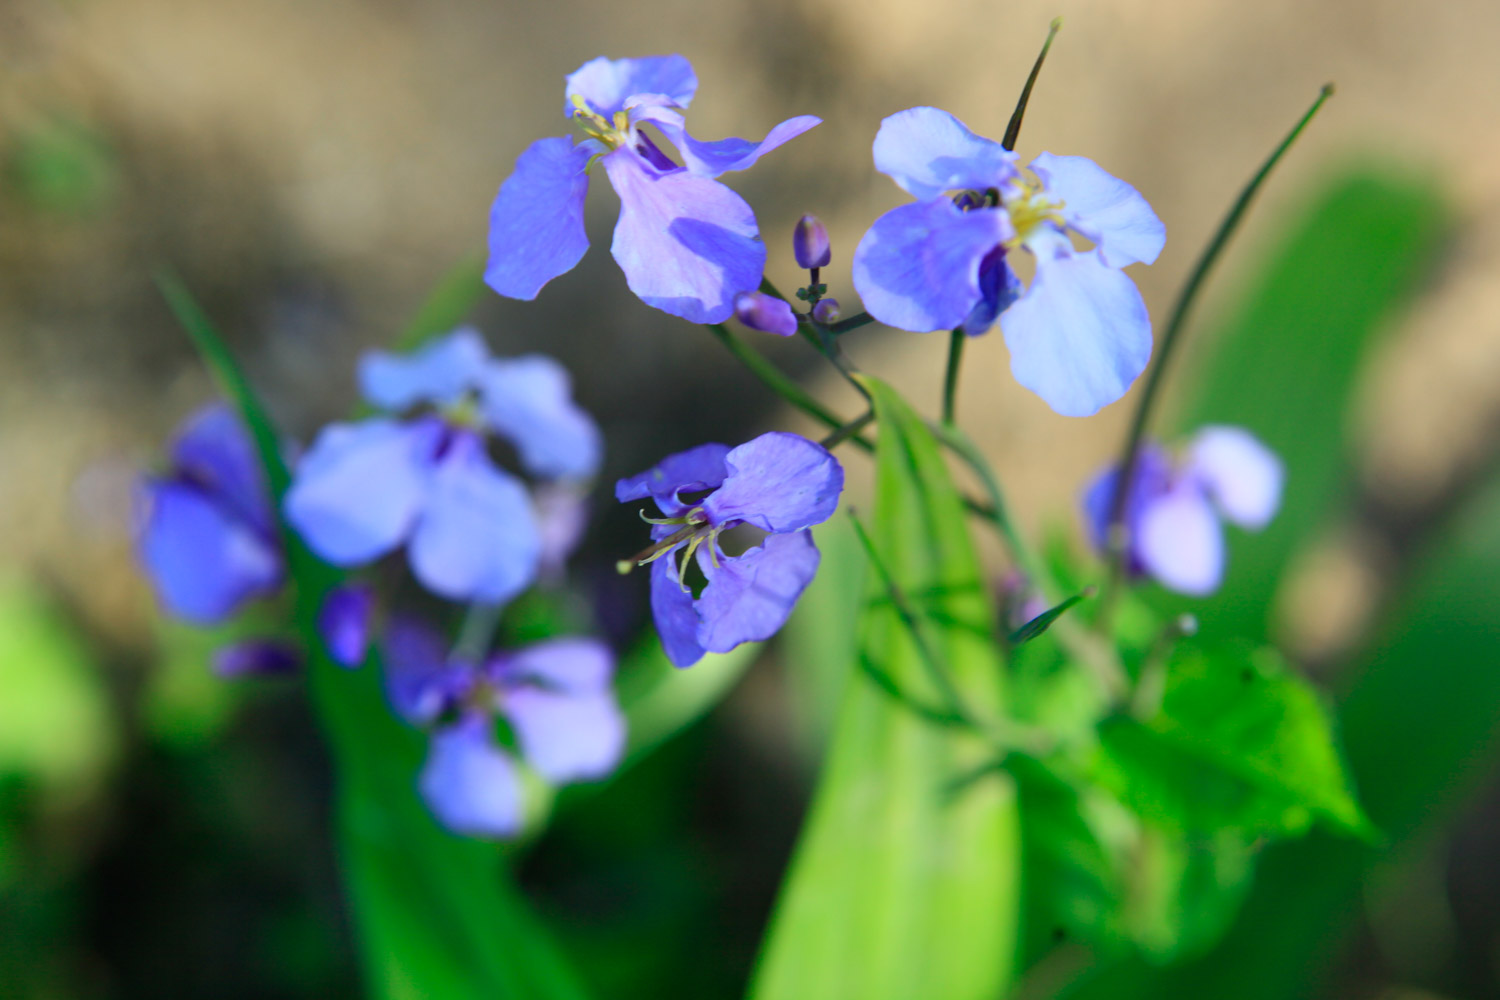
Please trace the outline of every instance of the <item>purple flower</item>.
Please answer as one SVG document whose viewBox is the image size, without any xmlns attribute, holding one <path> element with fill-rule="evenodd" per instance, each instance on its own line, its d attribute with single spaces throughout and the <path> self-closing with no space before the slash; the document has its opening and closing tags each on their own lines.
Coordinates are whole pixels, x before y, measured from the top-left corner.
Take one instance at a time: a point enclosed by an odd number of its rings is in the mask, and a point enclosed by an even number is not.
<svg viewBox="0 0 1500 1000">
<path fill-rule="evenodd" d="M 505 719 L 520 755 L 536 773 L 553 785 L 600 779 L 615 769 L 625 749 L 625 722 L 611 690 L 614 658 L 604 643 L 582 638 L 552 639 L 514 651 L 500 652 L 479 666 L 450 660 L 439 637 L 411 620 L 394 622 L 385 642 L 388 693 L 395 711 L 414 724 L 434 726 L 428 757 L 419 779 L 420 792 L 438 820 L 458 834 L 486 837 L 509 837 L 521 832 L 524 816 L 523 788 L 515 758 L 496 739 L 495 718 Z"/>
<path fill-rule="evenodd" d="M 794 257 L 799 267 L 811 270 L 828 266 L 831 261 L 831 246 L 827 229 L 821 221 L 811 214 L 804 214 L 794 228 L 793 241 Z"/>
<path fill-rule="evenodd" d="M 651 601 L 654 619 L 669 659 L 680 668 L 693 664 L 707 652 L 726 652 L 743 642 L 766 640 L 780 628 L 816 571 L 820 556 L 808 528 L 831 517 L 843 487 L 843 469 L 824 447 L 797 435 L 772 431 L 734 448 L 710 443 L 666 458 L 658 466 L 616 484 L 616 497 L 621 503 L 652 497 L 664 517 L 652 520 L 652 546 L 622 567 L 651 562 Z M 742 524 L 766 533 L 760 544 L 728 557 L 720 548 L 719 535 Z M 694 560 L 706 583 L 695 597 L 686 578 Z"/>
<path fill-rule="evenodd" d="M 681 114 L 696 93 L 697 79 L 688 60 L 679 55 L 618 60 L 594 58 L 566 78 L 564 114 L 578 122 L 586 137 L 538 139 L 521 154 L 511 176 L 503 183 L 491 211 L 486 282 L 503 296 L 531 300 L 549 280 L 573 269 L 589 246 L 582 216 L 590 166 L 597 160 L 622 201 L 611 250 L 632 291 L 649 305 L 694 322 L 721 322 L 732 313 L 735 294 L 758 286 L 767 256 L 752 209 L 738 195 L 713 179 L 725 172 L 749 168 L 759 157 L 821 122 L 817 117 L 801 116 L 780 123 L 760 143 L 734 138 L 702 143 L 686 132 Z M 649 121 L 679 154 L 683 165 L 675 164 L 640 126 Z"/>
<path fill-rule="evenodd" d="M 735 317 L 748 328 L 783 336 L 791 336 L 797 333 L 798 323 L 796 314 L 785 300 L 758 291 L 740 293 L 735 300 Z"/>
<path fill-rule="evenodd" d="M 1196 597 L 1210 594 L 1221 584 L 1224 567 L 1224 543 L 1220 523 L 1223 519 L 1249 530 L 1260 530 L 1271 520 L 1280 504 L 1284 471 L 1277 456 L 1244 429 L 1226 426 L 1209 426 L 1200 430 L 1190 443 L 1184 456 L 1176 463 L 1161 447 L 1146 445 L 1139 454 L 1124 508 L 1126 570 L 1133 576 L 1149 575 L 1167 588 Z M 1091 542 L 1101 553 L 1107 551 L 1109 520 L 1118 487 L 1119 469 L 1111 466 L 1091 483 L 1081 501 Z"/>
<path fill-rule="evenodd" d="M 211 668 L 218 677 L 228 680 L 236 680 L 251 677 L 272 678 L 290 676 L 300 673 L 303 667 L 303 660 L 299 649 L 284 642 L 272 639 L 249 639 L 231 643 L 216 650 L 212 655 Z"/>
<path fill-rule="evenodd" d="M 477 332 L 464 328 L 408 357 L 372 351 L 361 363 L 361 383 L 366 400 L 393 413 L 423 406 L 433 409 L 405 420 L 385 416 L 325 427 L 301 462 L 283 504 L 288 521 L 322 559 L 339 566 L 360 566 L 405 545 L 414 575 L 429 591 L 447 598 L 498 603 L 509 600 L 535 580 L 544 548 L 531 494 L 520 479 L 496 466 L 485 449 L 487 431 L 513 442 L 524 469 L 546 479 L 581 479 L 594 473 L 601 454 L 599 433 L 591 419 L 573 404 L 566 371 L 542 355 L 491 361 Z"/>
<path fill-rule="evenodd" d="M 252 440 L 240 419 L 225 404 L 212 404 L 198 411 L 181 429 L 171 447 L 171 466 L 165 474 L 147 479 L 142 488 L 146 509 L 137 543 L 138 556 L 165 610 L 179 619 L 204 626 L 228 620 L 246 601 L 275 594 L 284 580 L 284 570 L 271 502 Z"/>
<path fill-rule="evenodd" d="M 1030 165 L 1034 180 L 1018 172 L 1015 155 L 989 139 L 975 135 L 954 116 L 935 108 L 919 106 L 885 118 L 874 143 L 875 166 L 918 200 L 882 215 L 860 242 L 853 259 L 853 280 L 870 314 L 888 325 L 919 332 L 962 327 L 969 334 L 983 333 L 999 318 L 1017 380 L 1064 416 L 1087 416 L 1121 397 L 1146 366 L 1152 346 L 1149 315 L 1135 285 L 1120 269 L 1131 263 L 1154 261 L 1165 243 L 1165 228 L 1139 193 L 1086 158 L 1042 153 Z M 1036 277 L 1025 289 L 1007 262 L 1007 254 L 1022 247 L 1036 257 Z M 1094 243 L 1091 251 L 1074 250 L 1070 231 Z"/>
<path fill-rule="evenodd" d="M 331 659 L 340 666 L 351 669 L 360 666 L 366 657 L 376 607 L 374 590 L 367 585 L 350 584 L 335 587 L 325 597 L 317 619 L 317 628 L 323 638 Z"/>
</svg>

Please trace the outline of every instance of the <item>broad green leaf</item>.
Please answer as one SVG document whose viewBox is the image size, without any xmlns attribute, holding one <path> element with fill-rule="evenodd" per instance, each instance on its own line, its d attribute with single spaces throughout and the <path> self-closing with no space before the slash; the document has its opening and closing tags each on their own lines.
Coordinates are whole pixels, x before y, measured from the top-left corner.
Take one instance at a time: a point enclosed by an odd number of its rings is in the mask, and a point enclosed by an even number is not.
<svg viewBox="0 0 1500 1000">
<path fill-rule="evenodd" d="M 945 793 L 954 779 L 984 762 L 994 751 L 968 732 L 939 726 L 910 712 L 851 663 L 830 747 L 798 849 L 775 913 L 751 994 L 759 1000 L 878 1000 L 919 997 L 992 999 L 1003 994 L 1011 978 L 1016 946 L 1019 848 L 1014 786 L 1001 774 L 973 783 L 960 795 Z M 879 421 L 873 543 L 891 577 L 916 607 L 918 625 L 973 711 L 996 713 L 1003 699 L 1001 654 L 993 636 L 995 610 L 969 536 L 963 507 L 931 434 L 917 415 L 884 383 L 865 378 Z M 930 700 L 938 696 L 922 653 L 885 589 L 877 585 L 861 622 L 861 653 L 901 686 Z"/>
<path fill-rule="evenodd" d="M 450 835 L 435 824 L 416 795 L 416 777 L 423 753 L 423 736 L 396 719 L 385 702 L 374 657 L 359 670 L 342 670 L 323 655 L 315 624 L 320 602 L 341 574 L 318 561 L 293 534 L 283 530 L 295 593 L 295 619 L 310 653 L 309 692 L 335 762 L 341 858 L 371 989 L 377 996 L 403 1000 L 490 997 L 524 1000 L 576 1000 L 584 995 L 576 977 L 518 893 L 499 846 Z M 158 278 L 170 305 L 183 323 L 225 394 L 233 401 L 249 425 L 275 496 L 280 497 L 289 481 L 276 430 L 231 355 L 186 290 L 173 276 Z"/>
<path fill-rule="evenodd" d="M 1363 170 L 1341 175 L 1310 197 L 1295 214 L 1295 222 L 1251 280 L 1246 294 L 1221 328 L 1202 332 L 1196 368 L 1181 373 L 1186 401 L 1173 424 L 1184 435 L 1207 423 L 1243 425 L 1263 440 L 1286 464 L 1286 484 L 1282 508 L 1266 530 L 1250 536 L 1231 528 L 1228 573 L 1216 597 L 1205 601 L 1166 600 L 1165 604 L 1197 613 L 1205 634 L 1265 639 L 1273 595 L 1292 553 L 1326 523 L 1344 493 L 1349 467 L 1345 435 L 1351 392 L 1366 356 L 1433 266 L 1450 221 L 1442 199 L 1429 182 Z"/>
<path fill-rule="evenodd" d="M 1182 641 L 1167 664 L 1164 695 L 1159 711 L 1142 723 L 1123 718 L 1109 721 L 1101 730 L 1105 779 L 1142 818 L 1191 834 L 1212 835 L 1228 829 L 1252 836 L 1286 836 L 1304 833 L 1316 818 L 1347 832 L 1366 834 L 1370 830 L 1351 792 L 1350 783 L 1338 754 L 1329 714 L 1311 687 L 1283 665 L 1273 651 L 1232 645 L 1205 646 Z"/>
</svg>

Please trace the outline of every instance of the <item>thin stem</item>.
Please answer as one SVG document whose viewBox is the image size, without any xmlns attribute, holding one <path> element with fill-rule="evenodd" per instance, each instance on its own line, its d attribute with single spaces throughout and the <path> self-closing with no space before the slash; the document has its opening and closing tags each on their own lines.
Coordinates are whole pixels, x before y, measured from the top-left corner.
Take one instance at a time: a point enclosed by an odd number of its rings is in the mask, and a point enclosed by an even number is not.
<svg viewBox="0 0 1500 1000">
<path fill-rule="evenodd" d="M 452 652 L 452 660 L 473 664 L 480 662 L 488 652 L 501 618 L 504 605 L 475 602 L 469 606 Z"/>
<path fill-rule="evenodd" d="M 875 419 L 874 411 L 868 411 L 860 417 L 833 431 L 820 442 L 824 448 L 831 451 L 844 441 L 855 436 Z"/>
<path fill-rule="evenodd" d="M 1165 373 L 1173 356 L 1188 314 L 1205 279 L 1238 226 L 1252 200 L 1273 169 L 1334 91 L 1332 84 L 1326 84 L 1306 112 L 1271 154 L 1238 197 L 1200 257 L 1177 299 L 1163 336 L 1155 365 L 1150 370 L 1129 429 L 1109 517 L 1111 546 L 1111 587 L 1117 586 L 1122 576 L 1125 550 L 1123 524 L 1129 484 L 1134 475 L 1144 434 Z"/>
<path fill-rule="evenodd" d="M 928 424 L 930 428 L 941 443 L 963 461 L 978 477 L 989 499 L 989 506 L 968 502 L 970 510 L 992 522 L 1009 550 L 1012 558 L 1023 573 L 1045 591 L 1051 589 L 1050 582 L 1041 565 L 1027 547 L 1011 516 L 997 478 L 979 449 L 962 430 L 949 424 Z"/>
<path fill-rule="evenodd" d="M 1051 22 L 1046 40 L 1034 63 L 1002 140 L 1002 147 L 1008 151 L 1014 149 L 1032 91 L 1054 39 L 1062 25 L 1062 20 L 1059 16 Z"/>
<path fill-rule="evenodd" d="M 955 426 L 956 394 L 963 350 L 967 338 L 961 327 L 952 329 L 944 381 L 942 420 L 945 425 Z"/>
<path fill-rule="evenodd" d="M 874 322 L 874 318 L 867 312 L 862 312 L 845 319 L 831 324 L 827 328 L 832 335 L 839 335 L 849 332 Z"/>
</svg>

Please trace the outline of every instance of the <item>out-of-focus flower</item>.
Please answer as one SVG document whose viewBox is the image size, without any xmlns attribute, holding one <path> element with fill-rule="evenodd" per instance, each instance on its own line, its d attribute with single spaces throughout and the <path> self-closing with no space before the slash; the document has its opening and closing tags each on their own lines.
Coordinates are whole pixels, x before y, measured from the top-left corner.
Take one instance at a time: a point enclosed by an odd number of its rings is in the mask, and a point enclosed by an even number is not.
<svg viewBox="0 0 1500 1000">
<path fill-rule="evenodd" d="M 809 270 L 828 266 L 831 261 L 831 246 L 827 229 L 821 221 L 811 214 L 804 214 L 799 220 L 794 230 L 793 239 L 794 257 L 799 267 Z"/>
<path fill-rule="evenodd" d="M 510 177 L 502 185 L 491 210 L 486 282 L 502 296 L 532 300 L 548 281 L 574 268 L 589 246 L 582 218 L 590 164 L 599 161 L 622 203 L 611 249 L 632 291 L 647 304 L 694 322 L 721 322 L 733 312 L 735 295 L 759 285 L 767 255 L 750 205 L 715 179 L 724 172 L 746 169 L 762 155 L 821 122 L 817 117 L 799 116 L 778 124 L 760 143 L 736 138 L 701 143 L 686 131 L 681 113 L 696 95 L 697 78 L 687 58 L 673 55 L 635 59 L 592 59 L 566 78 L 564 114 L 581 125 L 585 138 L 556 137 L 537 140 L 521 154 Z M 680 167 L 640 127 L 649 121 L 682 158 Z"/>
<path fill-rule="evenodd" d="M 1133 576 L 1149 575 L 1168 588 L 1195 597 L 1214 592 L 1222 580 L 1225 558 L 1221 519 L 1249 530 L 1260 530 L 1272 519 L 1280 504 L 1284 474 L 1280 459 L 1250 433 L 1238 427 L 1207 426 L 1196 434 L 1178 462 L 1160 447 L 1147 444 L 1140 451 L 1123 510 L 1126 571 Z M 1107 552 L 1109 523 L 1119 484 L 1119 469 L 1113 466 L 1099 475 L 1083 493 L 1082 507 L 1091 542 L 1100 553 Z"/>
<path fill-rule="evenodd" d="M 600 460 L 600 434 L 591 419 L 573 404 L 566 371 L 542 355 L 491 361 L 477 332 L 465 327 L 407 357 L 372 351 L 361 364 L 361 384 L 366 400 L 394 414 L 423 407 L 413 418 L 380 417 L 325 427 L 298 466 L 284 506 L 288 521 L 320 557 L 338 566 L 363 565 L 405 544 L 415 577 L 432 592 L 448 598 L 498 603 L 511 599 L 535 579 L 542 554 L 542 538 L 529 489 L 520 479 L 495 465 L 486 451 L 486 435 L 492 432 L 513 442 L 525 470 L 538 477 L 579 479 L 593 474 Z"/>
<path fill-rule="evenodd" d="M 840 303 L 835 299 L 828 296 L 819 300 L 814 306 L 811 312 L 813 319 L 825 325 L 832 324 L 840 318 Z"/>
<path fill-rule="evenodd" d="M 355 668 L 362 664 L 368 651 L 376 606 L 374 589 L 364 584 L 349 584 L 336 587 L 325 596 L 317 621 L 317 627 L 324 640 L 330 658 L 337 664 L 346 668 Z"/>
<path fill-rule="evenodd" d="M 394 710 L 414 724 L 434 727 L 428 757 L 419 780 L 421 793 L 438 820 L 456 833 L 484 837 L 509 837 L 521 832 L 524 816 L 523 788 L 513 755 L 496 741 L 495 717 L 507 721 L 521 757 L 539 776 L 554 784 L 596 780 L 612 773 L 623 753 L 626 730 L 611 687 L 615 659 L 604 643 L 582 638 L 559 638 L 496 654 L 479 666 L 452 661 L 436 634 L 411 621 L 394 622 L 385 642 L 388 693 Z"/>
<path fill-rule="evenodd" d="M 272 639 L 248 639 L 225 645 L 214 652 L 211 663 L 213 672 L 225 680 L 255 677 L 269 678 L 290 676 L 300 673 L 303 667 L 303 659 L 299 650 L 289 643 Z"/>
<path fill-rule="evenodd" d="M 1015 378 L 1064 416 L 1087 416 L 1121 397 L 1148 362 L 1152 344 L 1149 316 L 1136 286 L 1120 269 L 1134 262 L 1153 263 L 1165 243 L 1165 228 L 1139 193 L 1086 158 L 1042 153 L 1029 164 L 1034 180 L 1017 171 L 1015 155 L 989 139 L 974 134 L 954 116 L 935 108 L 918 106 L 885 118 L 874 142 L 874 165 L 919 201 L 895 208 L 878 219 L 860 242 L 853 259 L 853 280 L 870 314 L 888 325 L 919 332 L 959 328 L 972 335 L 984 332 L 999 318 Z M 1036 276 L 1024 290 L 1005 257 L 1019 247 L 1036 257 Z M 1070 231 L 1095 244 L 1088 252 L 1073 249 Z"/>
<path fill-rule="evenodd" d="M 796 314 L 785 300 L 756 291 L 739 294 L 735 301 L 735 317 L 744 325 L 752 329 L 784 336 L 792 336 L 797 332 L 798 326 Z"/>
<path fill-rule="evenodd" d="M 843 469 L 825 447 L 794 434 L 773 431 L 732 449 L 722 444 L 708 444 L 670 456 L 652 469 L 616 483 L 616 497 L 621 503 L 652 497 L 663 517 L 651 520 L 653 545 L 621 568 L 651 562 L 651 601 L 654 619 L 669 659 L 679 667 L 692 665 L 707 652 L 726 652 L 743 642 L 765 640 L 779 629 L 816 571 L 820 556 L 808 529 L 832 515 L 843 487 Z M 743 524 L 767 533 L 761 543 L 734 557 L 720 549 L 719 535 Z M 696 597 L 685 578 L 695 561 L 706 582 Z"/>
<path fill-rule="evenodd" d="M 251 599 L 269 596 L 279 590 L 285 576 L 272 505 L 250 435 L 238 417 L 223 403 L 204 407 L 185 423 L 170 448 L 170 467 L 165 474 L 148 478 L 142 487 L 146 509 L 137 542 L 137 554 L 165 610 L 174 617 L 202 626 L 226 621 Z"/>
</svg>

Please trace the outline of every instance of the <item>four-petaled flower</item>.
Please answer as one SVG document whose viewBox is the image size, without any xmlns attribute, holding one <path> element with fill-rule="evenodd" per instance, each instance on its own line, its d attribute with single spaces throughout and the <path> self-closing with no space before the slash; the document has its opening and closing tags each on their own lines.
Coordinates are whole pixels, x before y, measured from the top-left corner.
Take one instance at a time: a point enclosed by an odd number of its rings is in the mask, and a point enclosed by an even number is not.
<svg viewBox="0 0 1500 1000">
<path fill-rule="evenodd" d="M 502 296 L 532 300 L 547 282 L 575 267 L 589 246 L 583 219 L 589 165 L 597 158 L 622 202 L 611 249 L 632 291 L 647 304 L 694 322 L 719 323 L 732 313 L 736 294 L 758 287 L 767 257 L 752 209 L 742 198 L 714 179 L 724 172 L 746 169 L 765 153 L 820 123 L 815 116 L 799 116 L 780 123 L 760 143 L 734 138 L 702 143 L 686 132 L 681 114 L 694 97 L 698 81 L 689 61 L 680 55 L 634 59 L 592 59 L 567 77 L 564 113 L 581 124 L 585 137 L 577 141 L 566 137 L 539 139 L 524 151 L 498 193 L 491 212 L 486 282 Z M 675 164 L 639 126 L 649 121 L 678 152 L 683 165 Z"/>
<path fill-rule="evenodd" d="M 408 357 L 373 351 L 362 360 L 360 375 L 364 398 L 392 414 L 428 406 L 411 420 L 384 416 L 326 427 L 301 462 L 283 504 L 288 521 L 320 557 L 341 567 L 365 564 L 405 544 L 415 577 L 432 592 L 453 599 L 499 603 L 510 599 L 534 581 L 546 552 L 547 534 L 524 482 L 496 466 L 486 452 L 486 432 L 495 432 L 513 443 L 526 472 L 544 479 L 575 480 L 593 475 L 600 458 L 600 433 L 590 418 L 573 403 L 567 373 L 553 360 L 537 355 L 506 360 L 490 359 L 477 332 L 463 328 Z"/>
<path fill-rule="evenodd" d="M 284 570 L 275 522 L 274 511 L 252 440 L 240 419 L 225 404 L 212 404 L 198 411 L 180 430 L 171 447 L 171 469 L 164 475 L 148 478 L 142 486 L 147 507 L 137 542 L 138 555 L 167 613 L 193 624 L 208 625 L 225 621 L 249 599 L 272 595 L 283 582 Z"/>
<path fill-rule="evenodd" d="M 1149 575 L 1168 588 L 1195 597 L 1216 591 L 1222 579 L 1225 562 L 1221 518 L 1251 531 L 1267 525 L 1280 505 L 1284 474 L 1280 460 L 1262 443 L 1241 427 L 1207 426 L 1195 435 L 1182 458 L 1176 462 L 1159 446 L 1148 444 L 1140 450 L 1123 511 L 1126 571 L 1133 576 Z M 1091 483 L 1081 501 L 1091 543 L 1102 553 L 1107 551 L 1111 516 L 1118 488 L 1119 469 L 1111 466 Z"/>
<path fill-rule="evenodd" d="M 877 220 L 858 245 L 853 260 L 853 280 L 870 314 L 888 325 L 919 332 L 962 327 L 969 334 L 983 333 L 999 318 L 1015 378 L 1064 416 L 1087 416 L 1120 398 L 1146 366 L 1153 345 L 1149 317 L 1136 285 L 1120 269 L 1134 262 L 1153 263 L 1165 243 L 1165 228 L 1139 193 L 1086 158 L 1042 153 L 1030 165 L 1034 181 L 1017 171 L 1015 154 L 973 132 L 951 114 L 932 107 L 916 107 L 885 118 L 874 142 L 874 166 L 919 200 L 893 209 Z M 1019 247 L 1035 256 L 1036 276 L 1025 290 L 1005 258 Z M 1074 250 L 1069 230 L 1095 243 L 1091 251 Z"/>
<path fill-rule="evenodd" d="M 692 665 L 707 652 L 726 652 L 743 642 L 765 640 L 779 629 L 816 571 L 820 557 L 808 528 L 832 515 L 843 487 L 843 469 L 823 446 L 794 434 L 771 431 L 733 449 L 721 444 L 707 444 L 665 458 L 657 467 L 617 482 L 616 497 L 621 503 L 652 497 L 664 517 L 652 520 L 652 546 L 622 567 L 651 562 L 651 603 L 654 620 L 669 659 L 679 667 Z M 726 556 L 718 544 L 721 532 L 746 524 L 767 533 L 761 543 L 736 556 Z M 695 560 L 706 582 L 696 597 L 685 578 Z"/>
<path fill-rule="evenodd" d="M 539 776 L 553 784 L 597 780 L 615 769 L 624 750 L 626 727 L 611 687 L 615 659 L 606 644 L 587 638 L 558 638 L 495 654 L 479 665 L 452 660 L 439 635 L 408 619 L 397 619 L 388 630 L 384 644 L 388 696 L 395 711 L 412 724 L 433 727 L 427 760 L 419 778 L 420 792 L 437 819 L 456 834 L 486 837 L 509 837 L 521 832 L 524 818 L 523 785 L 515 758 L 496 741 L 496 716 L 506 721 L 521 756 Z"/>
</svg>

